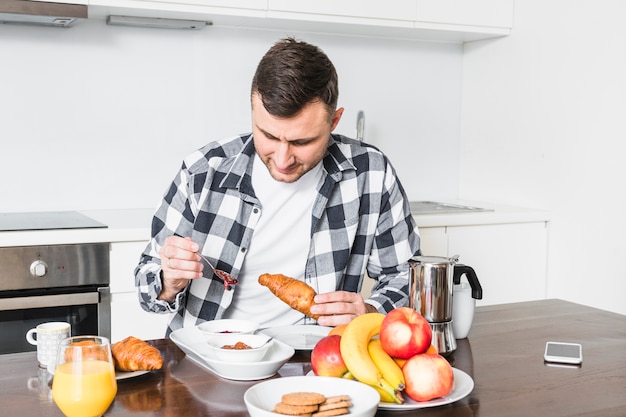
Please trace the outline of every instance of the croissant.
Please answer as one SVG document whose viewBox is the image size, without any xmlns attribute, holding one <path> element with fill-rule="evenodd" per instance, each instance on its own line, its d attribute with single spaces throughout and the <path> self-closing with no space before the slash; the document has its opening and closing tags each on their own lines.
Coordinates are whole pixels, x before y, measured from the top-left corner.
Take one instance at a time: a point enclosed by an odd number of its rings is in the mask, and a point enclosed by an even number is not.
<svg viewBox="0 0 626 417">
<path fill-rule="evenodd" d="M 84 340 L 82 341 L 72 343 L 68 346 L 75 347 L 81 347 L 81 350 L 69 349 L 65 350 L 65 361 L 70 362 L 76 360 L 99 360 L 108 361 L 108 352 L 105 350 L 94 341 L 92 340 Z M 77 354 L 80 358 L 76 356 Z"/>
<path fill-rule="evenodd" d="M 259 284 L 267 287 L 274 295 L 294 309 L 314 319 L 318 319 L 319 315 L 312 314 L 309 309 L 314 303 L 313 299 L 316 294 L 314 289 L 304 282 L 281 274 L 263 274 L 258 279 Z"/>
<path fill-rule="evenodd" d="M 112 354 L 114 359 L 116 368 L 120 371 L 158 370 L 162 368 L 163 360 L 158 350 L 146 342 L 132 336 L 130 336 L 114 344 L 111 347 Z"/>
</svg>

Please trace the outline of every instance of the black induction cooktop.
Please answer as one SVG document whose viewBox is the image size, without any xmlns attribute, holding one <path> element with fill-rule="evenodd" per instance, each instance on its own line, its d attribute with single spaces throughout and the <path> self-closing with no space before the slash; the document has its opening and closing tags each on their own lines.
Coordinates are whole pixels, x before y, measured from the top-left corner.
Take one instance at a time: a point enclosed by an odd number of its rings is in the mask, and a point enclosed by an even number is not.
<svg viewBox="0 0 626 417">
<path fill-rule="evenodd" d="M 76 211 L 51 211 L 47 212 L 28 212 L 0 213 L 0 231 L 20 231 L 43 230 L 74 229 L 85 228 L 106 228 L 107 226 L 95 220 Z"/>
</svg>

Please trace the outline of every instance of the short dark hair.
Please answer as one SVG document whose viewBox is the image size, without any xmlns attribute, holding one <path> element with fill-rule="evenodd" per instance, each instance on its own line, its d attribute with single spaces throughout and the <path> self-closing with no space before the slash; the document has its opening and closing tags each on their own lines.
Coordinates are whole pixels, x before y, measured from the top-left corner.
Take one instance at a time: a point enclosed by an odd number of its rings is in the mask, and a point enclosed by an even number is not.
<svg viewBox="0 0 626 417">
<path fill-rule="evenodd" d="M 317 101 L 322 101 L 326 106 L 331 119 L 337 107 L 338 95 L 338 77 L 334 66 L 328 57 L 320 48 L 302 41 L 298 41 L 293 38 L 285 38 L 273 45 L 263 57 L 258 65 L 252 82 L 251 95 L 258 94 L 266 110 L 273 116 L 287 118 L 297 115 L 305 105 Z"/>
</svg>

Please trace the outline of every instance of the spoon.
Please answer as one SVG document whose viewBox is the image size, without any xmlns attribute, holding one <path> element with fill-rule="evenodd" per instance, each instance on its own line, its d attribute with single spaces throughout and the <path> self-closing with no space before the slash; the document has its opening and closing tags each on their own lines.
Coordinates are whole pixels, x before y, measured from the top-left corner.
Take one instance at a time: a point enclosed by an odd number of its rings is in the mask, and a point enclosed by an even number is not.
<svg viewBox="0 0 626 417">
<path fill-rule="evenodd" d="M 197 253 L 208 265 L 212 269 L 214 274 L 216 275 L 224 281 L 224 286 L 226 290 L 230 290 L 232 286 L 238 283 L 237 279 L 228 273 L 222 270 L 218 269 L 212 264 L 208 258 L 198 251 Z"/>
<path fill-rule="evenodd" d="M 274 339 L 273 335 L 272 337 L 270 337 L 264 342 L 260 345 L 258 346 L 259 348 L 263 346 L 264 346 L 270 342 Z"/>
</svg>

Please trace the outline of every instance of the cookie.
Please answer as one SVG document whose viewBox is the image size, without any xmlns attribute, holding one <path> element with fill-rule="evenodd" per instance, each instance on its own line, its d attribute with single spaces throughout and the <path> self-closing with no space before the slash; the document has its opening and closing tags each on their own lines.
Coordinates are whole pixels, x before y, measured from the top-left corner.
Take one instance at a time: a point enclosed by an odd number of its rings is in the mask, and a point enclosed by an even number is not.
<svg viewBox="0 0 626 417">
<path fill-rule="evenodd" d="M 323 411 L 335 409 L 340 408 L 348 408 L 352 407 L 352 403 L 349 401 L 342 400 L 344 401 L 339 401 L 330 403 L 326 403 L 320 404 L 319 409 L 319 411 Z"/>
<path fill-rule="evenodd" d="M 314 417 L 329 417 L 342 415 L 350 413 L 349 412 L 348 408 L 336 408 L 330 410 L 320 411 L 312 414 L 311 416 Z"/>
<path fill-rule="evenodd" d="M 324 403 L 324 404 L 328 404 L 343 401 L 350 401 L 350 396 L 348 395 L 339 395 L 335 396 L 327 397 L 325 402 Z"/>
<path fill-rule="evenodd" d="M 280 402 L 275 405 L 273 412 L 286 415 L 295 416 L 311 415 L 312 412 L 316 412 L 318 409 L 318 404 L 306 405 L 297 405 L 287 404 Z"/>
<path fill-rule="evenodd" d="M 281 401 L 282 403 L 292 405 L 318 405 L 324 402 L 327 398 L 323 395 L 315 392 L 292 392 L 294 393 L 289 393 L 282 396 Z"/>
</svg>

